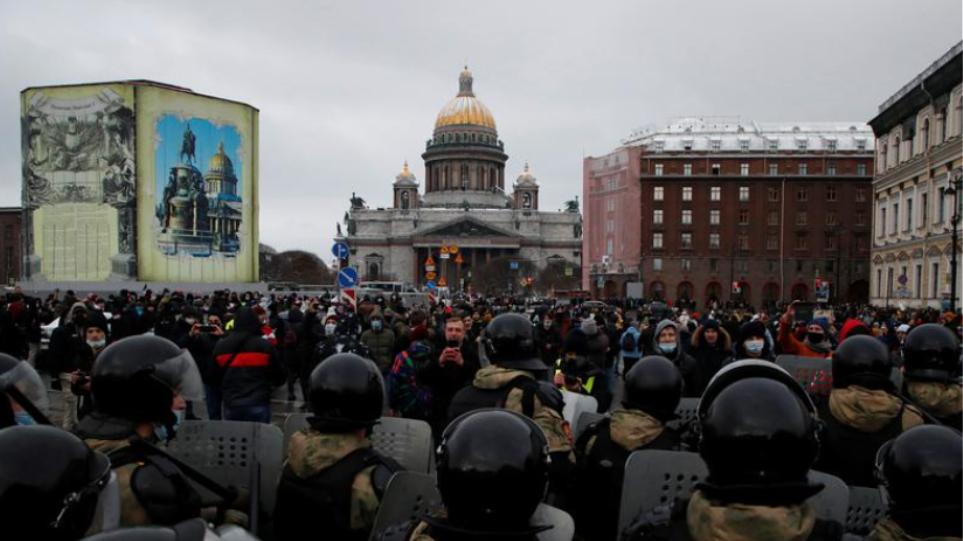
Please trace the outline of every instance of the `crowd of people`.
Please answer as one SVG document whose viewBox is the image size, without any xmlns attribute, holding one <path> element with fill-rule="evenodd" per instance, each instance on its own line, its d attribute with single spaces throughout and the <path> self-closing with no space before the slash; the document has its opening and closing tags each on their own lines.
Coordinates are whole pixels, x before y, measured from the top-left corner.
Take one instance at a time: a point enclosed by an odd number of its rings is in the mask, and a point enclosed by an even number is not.
<svg viewBox="0 0 963 541">
<path fill-rule="evenodd" d="M 657 302 L 565 302 L 458 295 L 429 306 L 408 306 L 397 294 L 363 298 L 354 309 L 322 296 L 223 291 L 205 294 L 166 290 L 80 296 L 71 291 L 36 297 L 14 290 L 0 302 L 0 391 L 6 392 L 9 413 L 1 412 L 0 439 L 0 515 L 21 518 L 23 538 L 78 539 L 97 529 L 88 516 L 111 468 L 117 475 L 122 494 L 121 526 L 166 526 L 206 534 L 201 522 L 247 524 L 245 495 L 233 490 L 212 510 L 191 485 L 205 480 L 162 450 L 184 420 L 276 421 L 277 390 L 309 415 L 310 427 L 291 436 L 270 525 L 255 532 L 269 539 L 307 539 L 318 527 L 331 539 L 368 539 L 388 480 L 402 465 L 372 448 L 371 430 L 384 415 L 426 422 L 437 447 L 437 484 L 445 509 L 398 527 L 405 539 L 534 539 L 553 524 L 531 524 L 540 503 L 571 513 L 578 539 L 804 540 L 842 539 L 843 527 L 815 516 L 809 499 L 824 488 L 809 476 L 811 469 L 832 475 L 853 487 L 884 487 L 889 493 L 890 513 L 869 536 L 882 541 L 909 541 L 937 536 L 960 538 L 963 492 L 963 401 L 960 316 L 947 312 L 849 305 L 821 306 L 794 302 L 768 310 L 714 306 L 702 312 Z M 618 530 L 621 493 L 647 487 L 623 487 L 626 459 L 639 449 L 700 453 L 710 473 L 691 496 Z M 831 374 L 829 386 L 809 385 L 775 363 L 780 356 L 792 356 Z M 75 487 L 47 485 L 35 501 L 19 495 L 40 491 L 34 472 L 39 455 L 49 455 L 50 469 L 74 480 Z M 604 416 L 574 434 L 565 407 L 588 396 Z M 675 412 L 684 398 L 700 399 L 694 422 L 680 422 Z M 46 395 L 59 391 L 63 406 L 59 416 L 51 415 Z M 30 504 L 32 514 L 5 514 Z M 23 426 L 56 422 L 61 428 Z"/>
</svg>

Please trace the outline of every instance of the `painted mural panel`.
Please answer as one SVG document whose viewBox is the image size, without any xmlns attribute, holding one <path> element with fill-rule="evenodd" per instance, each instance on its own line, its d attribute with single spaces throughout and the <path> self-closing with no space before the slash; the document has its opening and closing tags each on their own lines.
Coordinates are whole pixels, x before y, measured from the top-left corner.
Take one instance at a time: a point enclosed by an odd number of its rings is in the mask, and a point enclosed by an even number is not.
<svg viewBox="0 0 963 541">
<path fill-rule="evenodd" d="M 183 254 L 195 257 L 233 257 L 239 249 L 242 217 L 244 167 L 237 154 L 242 145 L 241 137 L 236 127 L 228 124 L 217 125 L 205 118 L 182 118 L 169 114 L 160 117 L 155 129 L 159 142 L 155 150 L 155 193 L 160 195 L 155 209 L 156 227 L 155 241 L 158 249 L 167 256 Z"/>
<path fill-rule="evenodd" d="M 22 95 L 22 149 L 23 203 L 29 215 L 25 227 L 27 260 L 25 271 L 32 279 L 63 280 L 103 280 L 111 277 L 132 278 L 134 273 L 136 189 L 135 134 L 132 91 L 120 85 L 39 88 L 27 90 Z"/>
<path fill-rule="evenodd" d="M 139 87 L 137 95 L 138 172 L 141 180 L 138 190 L 138 272 L 141 281 L 220 282 L 251 282 L 257 279 L 257 110 L 245 104 L 157 87 Z"/>
</svg>

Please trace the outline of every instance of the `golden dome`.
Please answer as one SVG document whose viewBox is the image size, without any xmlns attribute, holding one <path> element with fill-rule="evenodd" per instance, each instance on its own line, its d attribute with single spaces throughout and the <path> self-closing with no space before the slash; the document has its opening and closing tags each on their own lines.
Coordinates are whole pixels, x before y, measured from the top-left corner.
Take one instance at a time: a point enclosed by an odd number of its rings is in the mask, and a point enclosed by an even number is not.
<svg viewBox="0 0 963 541">
<path fill-rule="evenodd" d="M 466 66 L 459 76 L 460 89 L 459 94 L 445 105 L 440 112 L 436 120 L 435 129 L 445 126 L 454 125 L 474 125 L 497 129 L 494 118 L 491 112 L 474 94 L 472 88 L 473 79 L 472 74 Z"/>
<path fill-rule="evenodd" d="M 208 173 L 223 173 L 228 176 L 234 175 L 234 170 L 232 160 L 225 154 L 223 142 L 219 143 L 218 152 L 214 155 L 211 158 L 208 165 Z"/>
</svg>

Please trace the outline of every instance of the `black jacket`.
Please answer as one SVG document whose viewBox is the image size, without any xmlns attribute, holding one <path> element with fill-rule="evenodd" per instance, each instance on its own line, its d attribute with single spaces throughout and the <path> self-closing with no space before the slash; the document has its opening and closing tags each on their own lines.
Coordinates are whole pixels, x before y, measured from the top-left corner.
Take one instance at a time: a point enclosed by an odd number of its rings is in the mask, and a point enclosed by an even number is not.
<svg viewBox="0 0 963 541">
<path fill-rule="evenodd" d="M 250 308 L 243 308 L 238 315 L 233 332 L 218 342 L 213 353 L 216 366 L 216 377 L 221 380 L 225 407 L 243 407 L 269 404 L 273 387 L 281 385 L 284 381 L 284 374 L 277 350 L 262 336 L 261 327 L 257 315 Z"/>
</svg>

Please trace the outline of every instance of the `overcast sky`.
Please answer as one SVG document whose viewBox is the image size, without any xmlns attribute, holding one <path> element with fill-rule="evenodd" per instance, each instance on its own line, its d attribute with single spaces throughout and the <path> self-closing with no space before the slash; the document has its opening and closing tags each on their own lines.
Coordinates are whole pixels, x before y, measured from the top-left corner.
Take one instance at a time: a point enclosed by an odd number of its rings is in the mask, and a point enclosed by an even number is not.
<svg viewBox="0 0 963 541">
<path fill-rule="evenodd" d="M 0 3 L 0 206 L 20 205 L 19 91 L 29 86 L 144 78 L 188 87 L 198 92 L 246 102 L 260 109 L 260 240 L 279 249 L 301 248 L 329 257 L 330 240 L 354 190 L 373 206 L 389 206 L 393 179 L 407 158 L 420 182 L 425 177 L 421 155 L 439 109 L 458 92 L 457 76 L 466 60 L 474 74 L 476 95 L 492 110 L 510 158 L 505 175 L 514 180 L 528 160 L 542 187 L 541 208 L 554 209 L 581 191 L 582 157 L 611 151 L 635 127 L 681 116 L 739 116 L 753 120 L 865 121 L 874 116 L 878 105 L 963 37 L 963 9 L 959 0 L 637 1 L 611 2 L 515 1 L 280 1 L 52 2 L 33 0 Z"/>
</svg>

